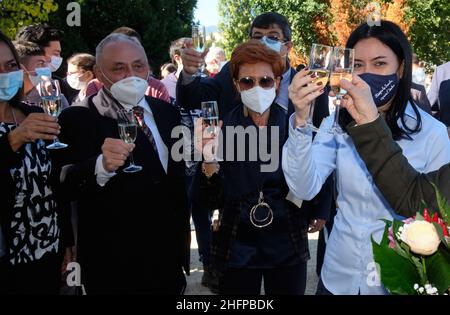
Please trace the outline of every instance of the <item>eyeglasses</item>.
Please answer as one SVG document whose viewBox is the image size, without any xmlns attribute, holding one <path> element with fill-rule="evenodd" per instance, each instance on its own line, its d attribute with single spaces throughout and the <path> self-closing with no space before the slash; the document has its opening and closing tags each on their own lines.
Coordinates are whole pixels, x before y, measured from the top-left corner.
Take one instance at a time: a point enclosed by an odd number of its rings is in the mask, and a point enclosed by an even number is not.
<svg viewBox="0 0 450 315">
<path fill-rule="evenodd" d="M 275 83 L 275 79 L 271 77 L 267 76 L 265 76 L 258 78 L 248 77 L 244 77 L 238 80 L 238 83 L 241 90 L 248 90 L 253 88 L 257 82 L 260 87 L 264 89 L 270 89 L 274 87 Z"/>
</svg>

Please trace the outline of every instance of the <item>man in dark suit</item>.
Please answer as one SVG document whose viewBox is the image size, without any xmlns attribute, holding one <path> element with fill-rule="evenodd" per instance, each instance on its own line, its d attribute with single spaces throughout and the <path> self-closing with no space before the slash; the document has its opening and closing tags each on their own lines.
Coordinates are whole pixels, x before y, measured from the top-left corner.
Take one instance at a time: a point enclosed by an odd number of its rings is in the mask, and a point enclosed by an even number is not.
<svg viewBox="0 0 450 315">
<path fill-rule="evenodd" d="M 423 110 L 429 114 L 432 114 L 431 105 L 427 97 L 425 86 L 412 82 L 411 89 L 411 96 L 415 104 L 417 105 Z"/>
<path fill-rule="evenodd" d="M 199 108 L 202 101 L 217 101 L 219 109 L 219 117 L 223 117 L 231 110 L 240 104 L 239 95 L 236 91 L 229 65 L 227 63 L 214 78 L 202 78 L 193 76 L 204 62 L 207 51 L 201 54 L 194 50 L 191 41 L 186 41 L 187 48 L 182 51 L 183 70 L 178 81 L 177 90 L 177 101 L 180 107 L 188 109 Z M 292 46 L 292 31 L 286 17 L 274 12 L 268 12 L 260 15 L 253 20 L 248 36 L 253 39 L 259 39 L 269 47 L 280 53 L 280 57 L 286 65 L 286 69 L 283 75 L 275 102 L 285 110 L 287 120 L 294 112 L 294 107 L 288 96 L 288 88 L 297 71 L 291 67 L 288 56 Z M 332 193 L 332 181 L 328 180 L 321 192 L 313 201 L 304 203 L 304 207 L 309 207 L 314 214 L 311 220 L 311 233 L 321 230 L 328 218 Z M 327 92 L 322 94 L 316 102 L 313 118 L 313 124 L 319 127 L 323 119 L 329 115 Z M 199 216 L 209 215 L 200 204 L 197 209 L 195 198 L 192 213 L 194 221 L 208 221 L 195 218 Z M 196 226 L 198 238 L 204 238 L 205 233 L 210 233 L 209 227 L 205 228 Z M 199 246 L 199 252 L 208 252 Z M 296 204 L 301 205 L 300 201 L 296 200 Z"/>
<path fill-rule="evenodd" d="M 78 201 L 79 222 L 78 241 L 78 255 L 84 284 L 88 294 L 120 293 L 181 294 L 185 286 L 184 270 L 189 271 L 189 245 L 190 241 L 189 216 L 186 200 L 184 172 L 184 163 L 174 161 L 170 153 L 175 140 L 171 138 L 172 129 L 180 124 L 180 116 L 176 109 L 167 103 L 144 95 L 149 68 L 144 49 L 140 43 L 123 34 L 111 34 L 97 46 L 95 75 L 105 86 L 97 95 L 88 98 L 78 105 L 67 109 L 58 117 L 61 128 L 60 139 L 70 146 L 58 153 L 57 162 L 63 170 L 61 177 L 65 191 Z M 117 122 L 118 110 L 126 108 L 133 111 L 139 123 L 135 144 L 128 144 L 120 140 Z M 123 172 L 123 167 L 132 151 L 136 165 L 142 166 L 142 171 L 131 174 Z"/>
</svg>

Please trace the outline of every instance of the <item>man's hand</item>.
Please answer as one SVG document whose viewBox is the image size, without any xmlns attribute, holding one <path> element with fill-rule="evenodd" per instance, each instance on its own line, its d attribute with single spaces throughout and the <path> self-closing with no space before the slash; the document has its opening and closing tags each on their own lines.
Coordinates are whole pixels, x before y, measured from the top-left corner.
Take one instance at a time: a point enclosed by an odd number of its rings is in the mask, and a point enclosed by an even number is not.
<svg viewBox="0 0 450 315">
<path fill-rule="evenodd" d="M 326 222 L 325 220 L 321 219 L 314 219 L 310 220 L 310 221 L 308 233 L 313 233 L 318 232 L 322 230 Z"/>
<path fill-rule="evenodd" d="M 42 113 L 32 113 L 15 129 L 9 133 L 8 138 L 11 147 L 14 152 L 18 151 L 24 144 L 35 141 L 40 139 L 45 140 L 55 140 L 60 132 L 60 127 L 58 123 L 57 124 L 57 119 L 49 115 Z"/>
<path fill-rule="evenodd" d="M 185 43 L 186 48 L 182 49 L 181 53 L 181 57 L 183 65 L 183 71 L 191 75 L 197 73 L 200 67 L 204 64 L 205 60 L 204 60 L 209 50 L 207 49 L 202 53 L 198 52 L 194 49 L 192 39 L 188 39 Z"/>
<path fill-rule="evenodd" d="M 118 139 L 106 138 L 102 147 L 103 159 L 103 165 L 104 169 L 108 172 L 114 172 L 124 165 L 130 154 L 134 150 L 135 146 L 134 144 L 128 144 L 123 141 Z"/>
</svg>

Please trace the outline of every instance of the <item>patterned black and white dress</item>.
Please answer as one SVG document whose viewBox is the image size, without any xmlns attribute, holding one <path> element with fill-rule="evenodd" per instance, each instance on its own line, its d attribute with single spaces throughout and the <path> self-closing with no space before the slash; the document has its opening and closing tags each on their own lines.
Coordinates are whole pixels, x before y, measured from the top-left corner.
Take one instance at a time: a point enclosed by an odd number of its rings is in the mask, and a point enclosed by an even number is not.
<svg viewBox="0 0 450 315">
<path fill-rule="evenodd" d="M 45 147 L 45 142 L 41 140 L 35 142 L 26 144 L 18 153 L 22 161 L 22 165 L 20 167 L 9 169 L 14 183 L 15 191 L 15 200 L 13 208 L 11 210 L 11 222 L 9 226 L 10 231 L 3 231 L 9 235 L 7 247 L 9 260 L 12 265 L 34 262 L 40 259 L 47 253 L 56 253 L 58 249 L 59 239 L 59 229 L 57 221 L 56 205 L 50 183 L 50 177 L 52 166 L 49 152 Z M 0 123 L 0 138 L 6 136 L 11 131 L 15 129 L 15 124 L 10 124 Z"/>
</svg>

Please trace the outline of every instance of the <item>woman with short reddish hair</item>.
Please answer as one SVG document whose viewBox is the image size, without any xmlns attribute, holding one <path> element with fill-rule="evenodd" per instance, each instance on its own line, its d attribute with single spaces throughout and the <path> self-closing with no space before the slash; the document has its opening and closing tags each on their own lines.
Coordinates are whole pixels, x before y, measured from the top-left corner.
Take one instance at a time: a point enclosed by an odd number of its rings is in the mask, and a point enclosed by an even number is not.
<svg viewBox="0 0 450 315">
<path fill-rule="evenodd" d="M 235 86 L 240 95 L 242 106 L 237 106 L 224 117 L 222 129 L 224 149 L 230 150 L 230 146 L 234 148 L 234 153 L 229 157 L 225 151 L 220 162 L 204 162 L 202 166 L 203 186 L 210 190 L 207 195 L 222 195 L 223 203 L 217 206 L 221 209 L 219 226 L 212 247 L 212 267 L 219 275 L 219 290 L 221 294 L 234 295 L 257 295 L 261 293 L 261 285 L 264 278 L 265 294 L 304 294 L 306 281 L 306 263 L 309 258 L 307 234 L 308 224 L 307 212 L 302 210 L 287 200 L 288 190 L 281 167 L 281 153 L 285 139 L 286 112 L 275 101 L 284 67 L 278 53 L 271 50 L 258 40 L 252 40 L 237 47 L 232 55 L 230 66 Z M 242 127 L 254 133 L 258 150 L 254 146 L 249 136 L 243 144 L 237 143 L 235 137 L 227 134 L 228 127 Z M 268 152 L 272 159 L 268 162 L 259 152 Z M 267 135 L 268 142 L 260 141 L 262 133 Z M 235 158 L 245 152 L 245 160 Z M 212 191 L 213 186 L 221 191 Z M 264 170 L 271 163 L 271 167 Z"/>
</svg>

